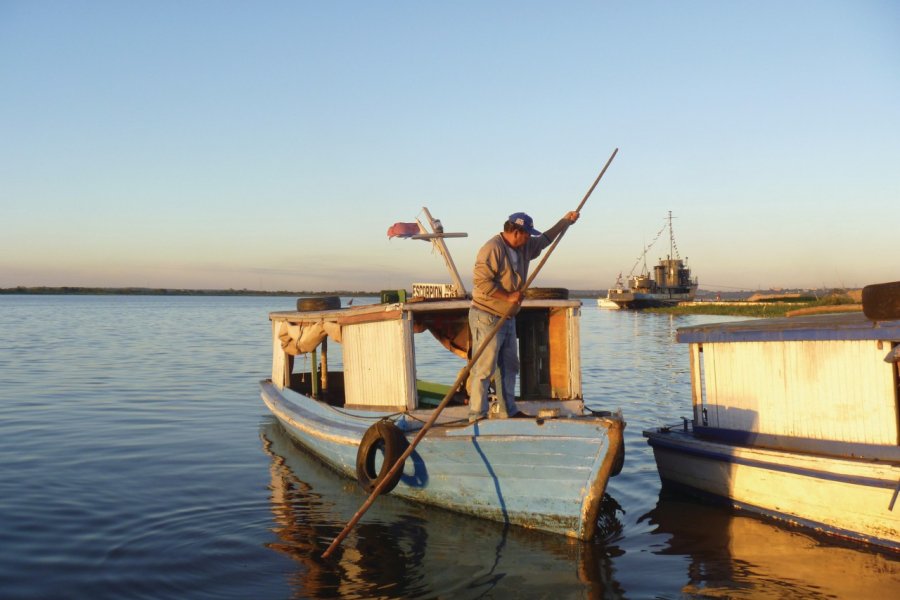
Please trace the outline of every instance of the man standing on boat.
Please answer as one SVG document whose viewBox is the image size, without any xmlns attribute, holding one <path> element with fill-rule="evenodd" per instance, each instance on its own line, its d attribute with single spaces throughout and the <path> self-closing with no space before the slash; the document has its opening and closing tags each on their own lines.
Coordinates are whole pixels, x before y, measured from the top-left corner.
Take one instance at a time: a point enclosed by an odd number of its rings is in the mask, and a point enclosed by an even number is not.
<svg viewBox="0 0 900 600">
<path fill-rule="evenodd" d="M 486 416 L 488 409 L 488 389 L 499 368 L 499 385 L 495 384 L 499 402 L 499 412 L 497 416 L 501 418 L 526 416 L 518 410 L 515 400 L 515 386 L 519 368 L 515 321 L 514 316 L 523 298 L 523 287 L 527 280 L 529 262 L 538 256 L 561 233 L 579 218 L 579 212 L 570 211 L 555 225 L 543 233 L 534 228 L 532 218 L 522 211 L 511 215 L 504 225 L 503 232 L 492 237 L 478 252 L 473 273 L 473 301 L 469 311 L 469 320 L 473 352 L 478 349 L 499 320 L 509 313 L 510 317 L 500 328 L 471 369 L 467 383 L 470 423 Z"/>
</svg>

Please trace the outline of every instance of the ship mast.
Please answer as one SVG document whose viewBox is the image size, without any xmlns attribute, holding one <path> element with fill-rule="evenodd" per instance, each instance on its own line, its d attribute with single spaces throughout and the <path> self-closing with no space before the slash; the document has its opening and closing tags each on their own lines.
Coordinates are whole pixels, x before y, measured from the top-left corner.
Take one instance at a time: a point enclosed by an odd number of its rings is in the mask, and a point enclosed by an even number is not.
<svg viewBox="0 0 900 600">
<path fill-rule="evenodd" d="M 675 256 L 674 238 L 672 223 L 672 213 L 670 209 L 668 212 L 668 225 L 670 237 L 670 251 L 669 258 L 674 260 Z"/>
</svg>

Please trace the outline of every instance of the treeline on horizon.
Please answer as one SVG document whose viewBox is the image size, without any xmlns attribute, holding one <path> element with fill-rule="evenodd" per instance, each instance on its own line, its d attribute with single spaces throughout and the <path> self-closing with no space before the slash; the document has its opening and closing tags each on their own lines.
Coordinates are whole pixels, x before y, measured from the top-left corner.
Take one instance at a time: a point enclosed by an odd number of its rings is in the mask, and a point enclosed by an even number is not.
<svg viewBox="0 0 900 600">
<path fill-rule="evenodd" d="M 362 296 L 378 296 L 380 292 L 336 290 L 327 292 L 315 291 L 264 291 L 243 289 L 239 290 L 231 289 L 182 289 L 133 287 L 117 288 L 83 287 L 70 286 L 54 287 L 37 286 L 33 287 L 25 286 L 18 286 L 14 288 L 0 288 L 0 294 L 74 295 L 159 295 L 182 296 L 319 296 L 328 295 L 357 297 Z"/>
<path fill-rule="evenodd" d="M 239 289 L 220 289 L 216 290 L 206 289 L 183 289 L 134 287 L 114 288 L 66 286 L 58 287 L 36 286 L 18 286 L 13 288 L 0 288 L 0 294 L 61 295 L 157 295 L 180 296 L 332 296 L 355 297 L 377 297 L 381 295 L 381 291 L 353 291 L 345 290 L 323 291 L 290 291 L 284 290 L 274 291 Z M 570 297 L 594 298 L 600 294 L 601 290 L 569 290 Z"/>
<path fill-rule="evenodd" d="M 18 286 L 11 288 L 0 288 L 0 295 L 10 295 L 14 294 L 31 295 L 157 295 L 180 296 L 316 296 L 379 297 L 384 290 L 372 291 L 347 290 L 317 291 L 304 290 L 300 291 L 278 290 L 279 291 L 239 289 L 185 289 L 134 287 L 108 288 L 102 287 L 64 286 L 57 287 L 43 286 Z M 700 289 L 697 294 L 697 299 L 744 300 L 754 292 L 750 290 L 744 291 L 708 291 Z M 607 290 L 593 289 L 581 290 L 569 289 L 569 296 L 575 298 L 591 298 L 606 297 Z M 809 290 L 758 290 L 764 292 L 782 293 L 789 292 L 809 292 Z M 833 293 L 833 290 L 822 290 L 824 294 Z"/>
</svg>

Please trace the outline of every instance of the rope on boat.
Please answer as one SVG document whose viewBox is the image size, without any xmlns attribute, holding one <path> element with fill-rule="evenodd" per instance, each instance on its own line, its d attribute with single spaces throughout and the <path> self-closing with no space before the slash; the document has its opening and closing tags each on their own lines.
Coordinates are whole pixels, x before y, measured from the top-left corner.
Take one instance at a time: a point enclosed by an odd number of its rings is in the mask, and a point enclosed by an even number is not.
<svg viewBox="0 0 900 600">
<path fill-rule="evenodd" d="M 451 420 L 435 425 L 441 427 L 464 427 L 469 425 L 468 416 L 460 419 Z M 428 422 L 426 420 L 415 416 L 408 412 L 398 413 L 405 415 L 410 420 L 424 424 Z"/>
<path fill-rule="evenodd" d="M 349 412 L 328 404 L 328 408 L 335 412 L 339 413 L 346 416 L 375 421 L 385 419 L 389 420 L 407 413 L 404 411 L 383 415 L 371 416 L 366 416 Z"/>
</svg>

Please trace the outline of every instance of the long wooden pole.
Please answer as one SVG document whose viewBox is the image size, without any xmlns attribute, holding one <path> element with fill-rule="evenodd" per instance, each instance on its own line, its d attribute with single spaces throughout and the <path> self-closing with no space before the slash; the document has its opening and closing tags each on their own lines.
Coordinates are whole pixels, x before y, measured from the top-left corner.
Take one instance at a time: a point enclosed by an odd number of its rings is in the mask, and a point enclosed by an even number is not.
<svg viewBox="0 0 900 600">
<path fill-rule="evenodd" d="M 488 344 L 496 335 L 504 322 L 517 312 L 518 304 L 511 304 L 504 315 L 489 332 L 466 365 L 459 373 L 453 385 L 406 449 L 398 458 L 386 475 L 382 477 L 367 499 L 341 532 L 335 538 L 323 554 L 323 558 L 328 558 L 359 521 L 397 471 L 401 468 L 405 461 L 412 453 L 418 444 L 435 422 L 468 375 L 476 361 L 480 358 Z M 555 248 L 565 232 L 564 229 L 555 239 L 536 268 L 529 277 L 521 291 L 528 288 Z M 616 148 L 592 185 L 583 198 L 575 212 L 579 212 L 603 176 L 618 151 Z"/>
</svg>

